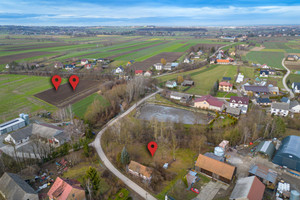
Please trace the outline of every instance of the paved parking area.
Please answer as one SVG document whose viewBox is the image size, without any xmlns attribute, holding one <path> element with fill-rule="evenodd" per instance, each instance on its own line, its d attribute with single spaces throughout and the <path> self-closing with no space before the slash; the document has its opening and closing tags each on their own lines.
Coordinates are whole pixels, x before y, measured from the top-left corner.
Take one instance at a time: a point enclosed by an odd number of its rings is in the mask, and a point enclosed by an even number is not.
<svg viewBox="0 0 300 200">
<path fill-rule="evenodd" d="M 218 192 L 221 188 L 225 190 L 227 190 L 227 189 L 229 186 L 222 183 L 218 181 L 216 182 L 210 181 L 209 183 L 204 186 L 204 188 L 202 188 L 200 192 L 197 196 L 197 197 L 192 200 L 213 200 L 213 199 Z"/>
</svg>

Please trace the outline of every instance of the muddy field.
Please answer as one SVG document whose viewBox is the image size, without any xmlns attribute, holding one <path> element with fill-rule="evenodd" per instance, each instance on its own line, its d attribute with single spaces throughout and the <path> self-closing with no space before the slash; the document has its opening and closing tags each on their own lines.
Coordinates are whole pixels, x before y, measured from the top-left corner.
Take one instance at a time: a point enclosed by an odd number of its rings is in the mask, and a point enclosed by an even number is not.
<svg viewBox="0 0 300 200">
<path fill-rule="evenodd" d="M 61 43 L 52 43 L 50 44 L 39 44 L 31 45 L 21 46 L 9 47 L 2 49 L 5 51 L 20 51 L 36 49 L 47 48 L 53 47 L 68 46 L 72 46 L 71 44 Z"/>
<path fill-rule="evenodd" d="M 113 59 L 118 57 L 124 55 L 132 53 L 146 49 L 157 46 L 167 43 L 168 42 L 164 42 L 156 44 L 141 48 L 130 51 L 125 52 L 113 55 L 114 56 L 105 57 L 108 59 L 113 60 Z"/>
<path fill-rule="evenodd" d="M 58 107 L 64 107 L 74 103 L 88 96 L 93 93 L 97 92 L 100 88 L 101 82 L 97 81 L 84 80 L 80 80 L 74 92 L 69 82 L 60 86 L 59 87 L 57 91 L 56 91 L 54 87 L 51 89 L 42 92 L 35 95 L 34 96 L 40 99 Z"/>
<path fill-rule="evenodd" d="M 153 66 L 153 64 L 158 63 L 160 63 L 162 58 L 166 59 L 167 62 L 173 62 L 175 61 L 183 55 L 183 52 L 164 52 L 147 59 L 141 62 L 135 62 L 130 68 L 130 69 L 137 70 L 143 70 L 145 71 L 149 69 L 149 67 Z"/>
<path fill-rule="evenodd" d="M 18 54 L 5 56 L 0 57 L 0 64 L 5 64 L 9 63 L 13 61 L 19 60 L 32 57 L 44 55 L 54 53 L 52 52 L 47 52 L 41 51 L 43 52 L 31 52 Z"/>
</svg>

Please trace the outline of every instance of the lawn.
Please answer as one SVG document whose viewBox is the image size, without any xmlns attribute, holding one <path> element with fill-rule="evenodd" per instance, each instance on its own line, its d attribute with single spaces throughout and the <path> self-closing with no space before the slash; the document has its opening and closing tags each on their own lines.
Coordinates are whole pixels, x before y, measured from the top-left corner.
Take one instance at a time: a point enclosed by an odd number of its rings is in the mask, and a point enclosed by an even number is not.
<svg viewBox="0 0 300 200">
<path fill-rule="evenodd" d="M 30 114 L 33 114 L 39 111 L 43 110 L 52 111 L 56 110 L 56 107 L 34 97 L 33 95 L 35 94 L 53 87 L 50 81 L 49 77 L 32 76 L 20 75 L 0 75 L 0 100 L 1 98 L 0 111 L 1 115 L 0 122 L 1 122 L 15 118 L 22 112 Z M 67 80 L 63 79 L 61 84 L 65 83 Z"/>
<path fill-rule="evenodd" d="M 289 87 L 291 87 L 291 84 L 294 82 L 300 82 L 300 75 L 298 74 L 290 74 L 287 78 L 287 83 L 289 79 L 290 85 L 289 83 Z"/>
<path fill-rule="evenodd" d="M 282 65 L 281 64 L 282 60 L 284 57 L 284 53 L 282 52 L 277 52 L 259 51 L 252 51 L 248 53 L 247 52 L 246 58 L 248 61 L 256 63 L 265 64 L 275 68 L 284 69 Z"/>
<path fill-rule="evenodd" d="M 255 78 L 255 69 L 251 67 L 240 67 L 240 73 L 241 73 L 247 78 L 253 78 L 251 79 Z"/>
<path fill-rule="evenodd" d="M 95 93 L 77 102 L 72 105 L 72 109 L 76 116 L 83 118 L 86 111 L 89 105 L 91 105 L 94 101 L 95 100 L 99 100 L 101 104 L 105 107 L 109 105 L 109 102 L 102 96 L 97 93 Z"/>
<path fill-rule="evenodd" d="M 191 74 L 192 79 L 195 83 L 195 86 L 191 87 L 187 92 L 187 93 L 194 94 L 205 95 L 209 94 L 210 89 L 211 89 L 217 80 L 221 81 L 223 77 L 231 77 L 232 81 L 233 80 L 237 72 L 237 66 L 229 65 L 218 65 L 209 68 L 201 73 L 195 75 Z"/>
<path fill-rule="evenodd" d="M 173 80 L 177 79 L 178 76 L 185 76 L 185 75 L 197 73 L 202 73 L 200 72 L 204 70 L 207 68 L 203 67 L 201 68 L 185 72 L 172 74 L 163 76 L 157 78 L 159 82 L 165 82 L 169 80 Z"/>
</svg>

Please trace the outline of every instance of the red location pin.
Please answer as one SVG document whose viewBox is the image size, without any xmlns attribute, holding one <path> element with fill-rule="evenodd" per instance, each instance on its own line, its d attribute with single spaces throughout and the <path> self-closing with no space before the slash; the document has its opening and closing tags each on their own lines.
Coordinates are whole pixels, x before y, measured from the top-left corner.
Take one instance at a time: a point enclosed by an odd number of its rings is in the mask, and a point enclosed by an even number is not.
<svg viewBox="0 0 300 200">
<path fill-rule="evenodd" d="M 74 91 L 79 82 L 79 80 L 78 76 L 74 75 L 72 75 L 69 79 L 69 81 L 73 89 Z"/>
<path fill-rule="evenodd" d="M 147 148 L 148 146 L 148 149 L 150 152 L 153 158 L 155 151 L 156 153 L 156 151 L 158 147 L 157 143 L 153 141 L 151 141 L 150 143 L 149 141 Z"/>
<path fill-rule="evenodd" d="M 56 90 L 57 90 L 61 82 L 61 77 L 58 75 L 54 75 L 51 80 Z"/>
</svg>

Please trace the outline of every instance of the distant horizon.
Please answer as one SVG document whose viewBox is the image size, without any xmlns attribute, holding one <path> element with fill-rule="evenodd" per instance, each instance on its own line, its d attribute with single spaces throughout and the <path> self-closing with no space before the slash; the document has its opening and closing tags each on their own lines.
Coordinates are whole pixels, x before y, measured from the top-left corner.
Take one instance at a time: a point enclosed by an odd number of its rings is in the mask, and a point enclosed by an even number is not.
<svg viewBox="0 0 300 200">
<path fill-rule="evenodd" d="M 280 1 L 262 0 L 209 0 L 211 1 L 195 0 L 186 1 L 180 0 L 161 0 L 157 2 L 150 0 L 145 1 L 131 0 L 124 1 L 120 0 L 113 0 L 100 2 L 97 0 L 59 0 L 1 0 L 0 5 L 0 25 L 37 26 L 136 26 L 143 26 L 151 24 L 157 26 L 189 26 L 193 27 L 198 26 L 237 26 L 300 25 L 300 2 L 293 0 Z"/>
</svg>

